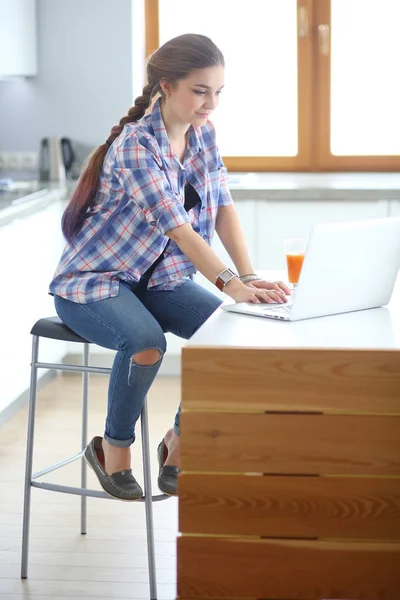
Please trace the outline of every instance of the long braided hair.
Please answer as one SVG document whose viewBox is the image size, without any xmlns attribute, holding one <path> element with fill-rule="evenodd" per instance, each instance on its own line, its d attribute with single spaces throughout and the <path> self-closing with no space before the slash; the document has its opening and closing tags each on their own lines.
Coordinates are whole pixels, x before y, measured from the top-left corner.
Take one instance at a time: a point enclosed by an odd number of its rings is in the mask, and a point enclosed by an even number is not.
<svg viewBox="0 0 400 600">
<path fill-rule="evenodd" d="M 164 96 L 160 84 L 162 79 L 175 83 L 188 77 L 192 70 L 220 65 L 224 66 L 224 59 L 222 53 L 209 37 L 197 34 L 186 34 L 171 39 L 158 49 L 151 57 L 147 65 L 147 85 L 143 88 L 142 95 L 135 99 L 134 105 L 122 119 L 112 129 L 106 142 L 93 151 L 88 159 L 87 164 L 80 177 L 74 192 L 62 218 L 62 228 L 65 238 L 71 242 L 76 235 L 80 231 L 91 208 L 94 204 L 98 188 L 100 175 L 103 162 L 109 147 L 121 133 L 126 124 L 136 122 L 143 118 L 153 99 L 158 93 Z"/>
</svg>

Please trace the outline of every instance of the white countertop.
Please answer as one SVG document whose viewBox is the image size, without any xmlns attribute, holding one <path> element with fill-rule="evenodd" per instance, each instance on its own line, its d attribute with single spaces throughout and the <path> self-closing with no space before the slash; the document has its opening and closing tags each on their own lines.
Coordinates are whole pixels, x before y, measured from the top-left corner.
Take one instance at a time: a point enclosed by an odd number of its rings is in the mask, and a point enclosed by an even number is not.
<svg viewBox="0 0 400 600">
<path fill-rule="evenodd" d="M 228 312 L 218 309 L 187 343 L 187 347 L 202 346 L 225 347 L 272 348 L 316 348 L 373 349 L 400 350 L 400 274 L 388 307 L 366 310 L 294 322 L 289 322 Z M 269 272 L 268 279 L 275 280 L 284 280 L 285 272 Z"/>
<path fill-rule="evenodd" d="M 69 191 L 67 186 L 56 183 L 47 182 L 42 185 L 47 189 L 30 194 L 28 192 L 25 200 L 23 196 L 16 204 L 0 210 L 0 227 L 8 224 L 17 219 L 26 217 L 48 206 L 54 202 L 63 201 L 66 197 Z"/>
<path fill-rule="evenodd" d="M 229 186 L 234 198 L 253 198 L 264 197 L 282 199 L 343 199 L 400 199 L 400 173 L 274 173 L 229 173 Z"/>
<path fill-rule="evenodd" d="M 400 173 L 260 173 L 233 173 L 229 174 L 229 186 L 234 200 L 273 200 L 306 201 L 319 200 L 323 201 L 374 200 L 396 200 L 400 202 Z M 77 181 L 69 181 L 64 185 L 49 182 L 44 185 L 50 190 L 48 194 L 31 202 L 23 203 L 0 211 L 0 226 L 7 224 L 15 219 L 27 216 L 47 206 L 55 200 L 65 200 L 75 186 Z"/>
</svg>

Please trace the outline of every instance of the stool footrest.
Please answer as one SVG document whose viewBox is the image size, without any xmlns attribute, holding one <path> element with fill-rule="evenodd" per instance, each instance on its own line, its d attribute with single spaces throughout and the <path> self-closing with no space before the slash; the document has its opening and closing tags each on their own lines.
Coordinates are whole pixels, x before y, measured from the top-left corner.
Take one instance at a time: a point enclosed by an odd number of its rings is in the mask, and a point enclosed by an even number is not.
<svg viewBox="0 0 400 600">
<path fill-rule="evenodd" d="M 32 481 L 31 483 L 32 487 L 58 492 L 76 495 L 82 496 L 103 498 L 112 500 L 113 498 L 102 491 L 87 489 L 83 489 L 81 488 L 43 482 Z"/>
<path fill-rule="evenodd" d="M 111 368 L 91 366 L 75 365 L 67 365 L 56 363 L 50 363 L 42 362 L 38 361 L 31 366 L 38 368 L 52 369 L 62 371 L 69 371 L 83 373 L 96 373 L 109 375 L 111 372 Z"/>
<path fill-rule="evenodd" d="M 38 479 L 40 477 L 50 473 L 71 463 L 83 457 L 85 450 L 82 450 L 77 454 L 66 459 L 47 468 L 37 472 L 32 475 L 32 480 Z"/>
<path fill-rule="evenodd" d="M 43 482 L 32 481 L 30 486 L 51 491 L 76 495 L 90 497 L 100 498 L 112 500 L 118 500 L 102 491 L 97 490 L 85 489 L 81 488 Z M 154 502 L 163 500 L 168 498 L 169 496 L 163 494 L 152 496 L 152 501 Z M 135 502 L 145 502 L 145 497 L 143 497 Z"/>
</svg>

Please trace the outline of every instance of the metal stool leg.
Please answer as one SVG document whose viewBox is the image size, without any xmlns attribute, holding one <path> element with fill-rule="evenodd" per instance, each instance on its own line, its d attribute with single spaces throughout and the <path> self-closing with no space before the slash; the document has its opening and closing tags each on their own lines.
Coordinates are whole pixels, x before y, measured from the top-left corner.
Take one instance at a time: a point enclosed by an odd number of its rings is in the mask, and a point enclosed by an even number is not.
<svg viewBox="0 0 400 600">
<path fill-rule="evenodd" d="M 144 482 L 145 504 L 146 519 L 147 539 L 148 559 L 150 586 L 150 596 L 151 600 L 157 600 L 156 570 L 155 559 L 154 531 L 152 505 L 152 493 L 151 480 L 150 457 L 149 433 L 148 422 L 148 416 L 147 397 L 143 405 L 141 413 L 142 454 L 143 462 Z"/>
<path fill-rule="evenodd" d="M 36 394 L 37 384 L 37 369 L 36 365 L 38 361 L 39 337 L 33 335 L 32 344 L 32 357 L 31 368 L 30 391 L 28 419 L 27 442 L 24 497 L 23 518 L 22 553 L 21 562 L 21 578 L 27 578 L 29 542 L 30 514 L 31 498 L 32 465 L 33 459 L 34 427 L 35 423 Z"/>
<path fill-rule="evenodd" d="M 82 372 L 82 431 L 81 446 L 82 450 L 86 447 L 87 443 L 88 417 L 88 396 L 89 372 Z M 81 534 L 87 534 L 87 496 L 81 496 Z M 81 466 L 81 487 L 86 490 L 87 487 L 87 467 L 85 459 L 82 457 Z M 83 364 L 86 368 L 89 363 L 89 343 L 84 343 L 83 360 Z"/>
</svg>

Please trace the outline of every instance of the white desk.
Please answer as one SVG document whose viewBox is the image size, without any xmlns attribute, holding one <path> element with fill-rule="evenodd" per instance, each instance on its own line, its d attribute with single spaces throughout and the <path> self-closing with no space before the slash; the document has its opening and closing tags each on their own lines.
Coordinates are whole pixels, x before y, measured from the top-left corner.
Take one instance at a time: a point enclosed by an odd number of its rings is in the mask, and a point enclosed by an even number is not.
<svg viewBox="0 0 400 600">
<path fill-rule="evenodd" d="M 229 313 L 219 309 L 189 341 L 186 346 L 274 348 L 352 348 L 400 350 L 400 274 L 390 302 L 386 307 L 300 321 L 293 323 L 258 317 Z M 277 271 L 261 272 L 269 281 L 285 280 L 285 272 Z"/>
</svg>

